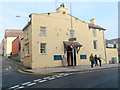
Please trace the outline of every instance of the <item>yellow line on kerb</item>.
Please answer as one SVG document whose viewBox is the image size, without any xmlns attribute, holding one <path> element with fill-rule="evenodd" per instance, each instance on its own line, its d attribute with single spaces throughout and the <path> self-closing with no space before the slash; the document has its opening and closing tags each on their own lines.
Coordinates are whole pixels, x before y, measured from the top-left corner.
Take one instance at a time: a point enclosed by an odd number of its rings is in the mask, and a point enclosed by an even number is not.
<svg viewBox="0 0 120 90">
<path fill-rule="evenodd" d="M 83 73 L 94 72 L 99 71 L 108 70 L 117 69 L 119 67 L 115 67 L 111 68 L 107 68 L 95 70 L 87 71 L 80 72 L 78 73 Z"/>
<path fill-rule="evenodd" d="M 35 73 L 25 72 L 19 69 L 18 72 L 26 74 L 35 74 L 44 75 L 48 75 L 61 74 L 63 72 L 59 73 Z M 109 70 L 118 68 L 119 67 L 115 67 L 111 68 L 107 68 L 95 70 L 89 71 L 76 72 L 72 72 L 75 73 L 85 73 L 98 71 Z M 67 73 L 72 73 L 70 72 L 64 72 Z"/>
<path fill-rule="evenodd" d="M 33 74 L 46 75 L 51 75 L 58 74 L 62 74 L 60 73 L 45 73 L 47 74 L 41 73 L 35 73 L 25 72 L 21 70 L 18 70 L 18 72 L 26 74 Z"/>
</svg>

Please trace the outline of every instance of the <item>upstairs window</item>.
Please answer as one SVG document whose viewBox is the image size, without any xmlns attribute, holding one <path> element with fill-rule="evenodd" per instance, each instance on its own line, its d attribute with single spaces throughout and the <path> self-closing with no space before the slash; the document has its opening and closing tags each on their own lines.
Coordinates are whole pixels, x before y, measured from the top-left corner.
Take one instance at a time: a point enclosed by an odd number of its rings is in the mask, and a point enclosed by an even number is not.
<svg viewBox="0 0 120 90">
<path fill-rule="evenodd" d="M 41 36 L 45 36 L 46 34 L 46 27 L 40 27 L 40 34 Z"/>
<path fill-rule="evenodd" d="M 40 53 L 46 53 L 46 43 L 41 43 L 40 46 Z"/>
<path fill-rule="evenodd" d="M 94 28 L 92 32 L 93 33 L 93 37 L 96 37 L 96 30 Z"/>
<path fill-rule="evenodd" d="M 93 41 L 93 46 L 96 51 L 97 47 L 97 40 Z"/>
</svg>

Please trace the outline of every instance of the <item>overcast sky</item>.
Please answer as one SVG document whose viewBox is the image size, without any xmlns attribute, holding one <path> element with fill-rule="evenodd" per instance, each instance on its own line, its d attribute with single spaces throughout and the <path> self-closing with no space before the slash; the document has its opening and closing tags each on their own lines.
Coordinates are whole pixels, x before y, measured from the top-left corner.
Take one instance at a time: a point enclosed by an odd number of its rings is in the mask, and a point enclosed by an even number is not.
<svg viewBox="0 0 120 90">
<path fill-rule="evenodd" d="M 34 13 L 42 13 L 55 12 L 55 8 L 59 6 L 60 4 L 64 3 L 64 2 L 59 2 L 59 0 L 58 1 L 57 3 L 53 2 L 1 2 L 0 5 L 0 43 L 4 37 L 4 33 L 5 29 L 18 29 L 22 30 L 25 25 L 27 22 L 27 21 L 29 14 Z M 72 2 L 72 15 L 86 22 L 90 22 L 89 20 L 93 18 L 96 18 L 97 20 L 97 24 L 102 27 L 106 29 L 105 33 L 105 37 L 106 39 L 110 39 L 117 38 L 118 36 L 118 2 Z M 68 2 L 66 2 L 65 1 L 65 7 L 68 8 L 68 12 L 69 14 L 69 9 L 70 7 Z M 15 16 L 18 15 L 22 17 L 18 18 Z"/>
</svg>

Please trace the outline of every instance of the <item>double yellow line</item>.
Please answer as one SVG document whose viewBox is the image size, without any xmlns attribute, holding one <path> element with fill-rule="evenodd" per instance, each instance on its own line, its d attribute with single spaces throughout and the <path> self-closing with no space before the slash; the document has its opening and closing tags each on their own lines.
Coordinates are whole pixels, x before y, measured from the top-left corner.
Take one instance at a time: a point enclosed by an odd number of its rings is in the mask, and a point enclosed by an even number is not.
<svg viewBox="0 0 120 90">
<path fill-rule="evenodd" d="M 84 73 L 93 72 L 106 70 L 118 69 L 118 67 L 115 67 L 111 68 L 106 68 L 102 69 L 104 68 L 95 70 L 88 71 L 78 72 L 80 73 Z"/>
<path fill-rule="evenodd" d="M 18 72 L 26 74 L 33 74 L 46 75 L 51 75 L 62 74 L 60 73 L 34 73 L 26 72 L 22 70 L 19 69 Z"/>
<path fill-rule="evenodd" d="M 48 75 L 61 74 L 59 73 L 38 73 L 26 72 L 22 70 L 19 69 L 18 72 L 26 74 L 35 74 L 44 75 Z M 95 70 L 88 71 L 76 72 L 72 72 L 75 73 L 84 73 L 93 72 L 106 70 L 118 69 L 118 67 L 115 67 L 111 68 L 106 68 L 102 69 L 104 68 Z M 72 73 L 70 72 L 65 72 L 68 73 Z M 62 73 L 62 72 L 61 71 L 61 73 Z"/>
</svg>

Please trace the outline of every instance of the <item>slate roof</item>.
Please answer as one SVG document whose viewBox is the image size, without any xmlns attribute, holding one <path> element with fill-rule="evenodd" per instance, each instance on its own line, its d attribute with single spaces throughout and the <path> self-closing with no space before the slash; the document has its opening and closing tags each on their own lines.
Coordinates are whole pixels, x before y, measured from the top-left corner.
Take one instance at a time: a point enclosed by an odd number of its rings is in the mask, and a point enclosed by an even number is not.
<svg viewBox="0 0 120 90">
<path fill-rule="evenodd" d="M 120 38 L 115 38 L 117 39 L 106 40 L 106 43 L 113 44 L 114 42 L 119 43 L 120 43 Z"/>
<path fill-rule="evenodd" d="M 5 30 L 5 37 L 17 37 L 23 35 L 23 31 L 21 30 Z"/>
<path fill-rule="evenodd" d="M 89 22 L 88 27 L 91 28 L 104 30 L 107 30 L 97 25 L 91 24 Z"/>
</svg>

